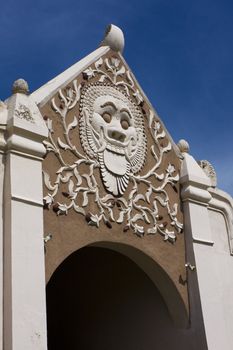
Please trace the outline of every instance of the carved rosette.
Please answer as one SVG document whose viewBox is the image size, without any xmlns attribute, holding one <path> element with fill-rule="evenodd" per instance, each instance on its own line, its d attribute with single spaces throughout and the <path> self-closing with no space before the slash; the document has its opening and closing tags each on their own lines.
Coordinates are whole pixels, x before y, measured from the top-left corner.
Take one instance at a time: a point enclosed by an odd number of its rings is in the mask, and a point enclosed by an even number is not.
<svg viewBox="0 0 233 350">
<path fill-rule="evenodd" d="M 175 242 L 177 233 L 181 232 L 183 226 L 178 219 L 178 203 L 170 201 L 168 187 L 174 188 L 179 179 L 178 170 L 170 161 L 165 168 L 160 165 L 165 164 L 164 155 L 172 151 L 171 144 L 157 117 L 151 109 L 145 116 L 141 107 L 144 101 L 129 71 L 117 57 L 105 58 L 100 59 L 83 72 L 83 83 L 78 83 L 77 78 L 68 87 L 61 89 L 51 102 L 51 107 L 55 111 L 63 131 L 63 137 L 54 137 L 53 125 L 54 121 L 49 117 L 45 117 L 49 132 L 49 139 L 44 142 L 47 152 L 53 152 L 61 166 L 57 169 L 55 179 L 54 175 L 44 170 L 44 183 L 48 191 L 44 199 L 45 209 L 53 208 L 57 215 L 68 214 L 71 209 L 80 214 L 84 215 L 88 224 L 98 227 L 102 221 L 111 229 L 113 221 L 123 225 L 124 232 L 132 229 L 135 234 L 141 237 L 145 234 L 154 234 L 159 233 L 167 240 Z M 146 126 L 153 142 L 152 146 L 147 151 L 147 140 L 145 128 Z M 150 167 L 142 173 L 148 153 L 150 151 Z M 82 148 L 73 142 L 75 129 L 75 136 L 80 139 Z M 160 207 L 166 212 L 166 222 L 160 214 Z M 61 192 L 64 197 L 64 202 L 56 199 L 61 197 Z M 103 185 L 102 189 L 99 182 L 99 174 Z M 73 111 L 79 112 L 78 118 Z M 69 153 L 74 161 L 70 161 Z"/>
</svg>

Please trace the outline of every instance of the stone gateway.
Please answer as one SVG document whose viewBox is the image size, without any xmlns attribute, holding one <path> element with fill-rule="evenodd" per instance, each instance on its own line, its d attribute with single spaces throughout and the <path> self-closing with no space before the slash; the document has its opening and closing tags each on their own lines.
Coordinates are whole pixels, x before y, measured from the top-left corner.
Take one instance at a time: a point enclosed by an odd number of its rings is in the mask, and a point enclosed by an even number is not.
<svg viewBox="0 0 233 350">
<path fill-rule="evenodd" d="M 148 350 L 153 349 L 176 350 L 233 350 L 232 326 L 233 318 L 233 200 L 230 195 L 218 189 L 215 170 L 207 160 L 196 161 L 189 152 L 189 143 L 182 139 L 176 144 L 141 88 L 123 57 L 124 35 L 120 28 L 109 25 L 100 46 L 92 53 L 31 94 L 25 80 L 19 79 L 13 84 L 11 97 L 0 104 L 0 350 L 120 350 Z"/>
</svg>

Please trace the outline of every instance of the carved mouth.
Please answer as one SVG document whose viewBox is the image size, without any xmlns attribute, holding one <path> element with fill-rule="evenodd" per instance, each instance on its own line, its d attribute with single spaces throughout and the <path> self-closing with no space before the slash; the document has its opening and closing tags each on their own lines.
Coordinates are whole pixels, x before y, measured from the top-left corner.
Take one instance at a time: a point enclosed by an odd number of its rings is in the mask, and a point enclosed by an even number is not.
<svg viewBox="0 0 233 350">
<path fill-rule="evenodd" d="M 108 136 L 108 132 L 102 128 L 101 129 L 99 135 L 94 128 L 91 126 L 93 134 L 99 145 L 98 153 L 101 152 L 103 152 L 106 148 L 111 151 L 117 153 L 117 154 L 126 155 L 126 150 L 130 142 L 130 140 L 123 142 L 116 140 Z"/>
<path fill-rule="evenodd" d="M 117 140 L 111 137 L 110 138 L 108 134 L 109 132 L 105 130 L 100 130 L 102 131 L 101 135 L 107 143 L 107 144 L 111 145 L 117 149 L 126 149 L 128 147 L 130 140 L 125 141 Z"/>
<path fill-rule="evenodd" d="M 107 132 L 108 138 L 112 140 L 114 142 L 116 141 L 121 143 L 124 144 L 126 137 L 126 135 L 120 131 L 114 130 L 108 130 Z"/>
</svg>

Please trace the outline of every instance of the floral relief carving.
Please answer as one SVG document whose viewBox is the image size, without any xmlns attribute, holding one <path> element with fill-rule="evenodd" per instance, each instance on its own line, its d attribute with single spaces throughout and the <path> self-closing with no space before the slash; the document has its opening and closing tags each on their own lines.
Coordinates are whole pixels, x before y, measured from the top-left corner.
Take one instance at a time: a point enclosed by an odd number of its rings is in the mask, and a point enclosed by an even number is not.
<svg viewBox="0 0 233 350">
<path fill-rule="evenodd" d="M 102 83 L 105 82 L 111 83 L 117 87 L 121 87 L 129 97 L 131 91 L 136 100 L 138 105 L 139 105 L 143 102 L 143 98 L 137 88 L 135 88 L 135 85 L 130 73 L 121 62 L 118 58 L 112 57 L 104 60 L 101 58 L 97 61 L 96 61 L 94 69 L 90 67 L 83 72 L 83 78 L 89 80 L 97 75 L 101 77 L 97 80 Z M 103 70 L 104 67 L 108 73 Z M 125 79 L 118 79 L 123 78 Z"/>
<path fill-rule="evenodd" d="M 143 117 L 139 106 L 142 102 L 143 98 L 135 85 L 130 73 L 117 58 L 105 59 L 100 58 L 93 67 L 89 67 L 82 73 L 87 82 L 85 88 L 74 79 L 72 86 L 58 91 L 58 98 L 53 98 L 51 104 L 61 123 L 63 131 L 63 138 L 54 136 L 52 119 L 46 118 L 49 134 L 48 140 L 44 142 L 47 152 L 53 152 L 59 160 L 60 166 L 57 170 L 55 180 L 51 181 L 50 174 L 44 170 L 44 182 L 48 192 L 44 199 L 45 208 L 53 208 L 57 215 L 67 215 L 71 209 L 84 216 L 89 225 L 98 227 L 102 221 L 107 227 L 112 228 L 112 221 L 123 225 L 124 233 L 130 229 L 137 235 L 141 237 L 146 234 L 154 234 L 159 233 L 167 240 L 175 242 L 177 233 L 182 231 L 182 225 L 177 218 L 178 210 L 178 203 L 171 204 L 167 190 L 168 186 L 174 187 L 180 178 L 174 164 L 169 163 L 162 173 L 160 168 L 165 154 L 171 151 L 172 147 L 170 142 L 165 140 L 166 135 L 161 125 L 151 110 L 146 117 L 150 133 L 154 143 L 149 150 L 153 158 L 153 163 L 148 171 L 142 175 L 140 173 L 143 168 L 147 151 Z M 79 131 L 83 152 L 73 144 L 71 134 L 72 129 Z M 80 113 L 79 120 L 75 115 L 69 123 L 67 116 L 78 104 Z M 71 152 L 76 160 L 71 165 L 67 161 L 66 154 Z M 65 185 L 68 191 L 63 191 L 64 201 L 57 202 L 57 197 L 61 192 Z M 166 221 L 169 217 L 169 223 L 164 220 L 160 213 L 161 206 L 166 213 Z M 99 173 L 106 192 L 101 191 L 99 183 Z M 95 211 L 90 209 L 89 203 L 94 200 L 95 206 Z M 95 82 L 90 81 L 95 77 Z"/>
<path fill-rule="evenodd" d="M 208 177 L 210 178 L 212 188 L 217 186 L 217 176 L 215 170 L 213 166 L 209 161 L 205 160 L 199 160 L 198 163 Z"/>
<path fill-rule="evenodd" d="M 18 108 L 15 110 L 15 114 L 18 118 L 23 119 L 34 124 L 35 122 L 32 116 L 30 109 L 26 106 L 22 104 L 19 104 Z"/>
</svg>

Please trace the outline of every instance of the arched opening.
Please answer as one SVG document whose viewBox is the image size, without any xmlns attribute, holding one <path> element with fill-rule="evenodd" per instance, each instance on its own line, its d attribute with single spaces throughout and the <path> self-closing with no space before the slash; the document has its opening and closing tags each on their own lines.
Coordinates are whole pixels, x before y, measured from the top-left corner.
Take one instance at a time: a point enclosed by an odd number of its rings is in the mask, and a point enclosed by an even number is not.
<svg viewBox="0 0 233 350">
<path fill-rule="evenodd" d="M 92 350 L 117 350 L 174 349 L 174 343 L 177 349 L 187 349 L 191 343 L 186 330 L 178 330 L 174 325 L 162 296 L 150 279 L 140 267 L 125 255 L 107 248 L 90 246 L 80 249 L 69 256 L 57 269 L 52 276 L 47 286 L 47 312 L 48 334 L 48 350 L 69 350 L 73 349 Z"/>
</svg>

